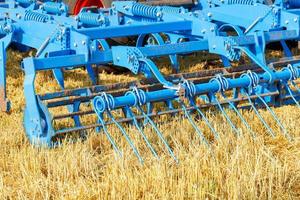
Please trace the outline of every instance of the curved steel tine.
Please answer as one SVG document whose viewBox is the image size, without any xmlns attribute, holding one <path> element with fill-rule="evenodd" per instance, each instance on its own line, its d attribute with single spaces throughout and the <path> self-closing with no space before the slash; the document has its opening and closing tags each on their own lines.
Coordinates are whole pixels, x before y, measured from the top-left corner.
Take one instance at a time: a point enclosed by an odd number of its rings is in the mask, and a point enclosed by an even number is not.
<svg viewBox="0 0 300 200">
<path fill-rule="evenodd" d="M 114 150 L 122 157 L 122 154 L 115 142 L 114 140 L 108 131 L 105 123 L 103 119 L 103 116 L 101 115 L 97 112 L 96 113 L 98 117 L 98 121 L 99 120 L 102 126 L 103 130 L 109 141 L 112 145 Z"/>
<path fill-rule="evenodd" d="M 228 122 L 232 128 L 236 133 L 238 136 L 239 134 L 239 132 L 237 128 L 236 128 L 231 120 L 227 114 L 224 110 L 217 98 L 214 96 L 214 100 L 215 100 L 220 111 L 221 111 L 225 118 Z"/>
<path fill-rule="evenodd" d="M 159 157 L 153 146 L 151 144 L 144 132 L 140 125 L 139 124 L 136 118 L 136 117 L 130 108 L 128 108 L 129 115 L 132 117 L 133 121 L 134 124 L 143 138 L 150 150 L 156 159 L 157 158 L 159 161 Z"/>
<path fill-rule="evenodd" d="M 251 100 L 251 99 L 248 93 L 246 92 L 243 93 L 246 95 L 246 96 L 250 105 L 256 114 L 263 124 L 267 129 L 269 133 L 270 133 L 272 137 L 275 137 L 275 134 L 269 125 L 268 125 L 259 112 L 256 108 Z"/>
<path fill-rule="evenodd" d="M 162 141 L 166 147 L 168 151 L 171 156 L 175 161 L 176 163 L 180 163 L 179 162 L 169 145 L 165 139 L 162 134 L 157 127 L 151 118 L 145 113 L 141 107 L 137 105 L 138 106 L 136 106 L 138 110 L 151 125 L 155 131 L 158 136 Z"/>
<path fill-rule="evenodd" d="M 291 97 L 297 106 L 299 108 L 300 108 L 300 104 L 299 103 L 294 96 L 293 93 L 288 85 L 289 84 L 285 84 L 285 86 Z"/>
<path fill-rule="evenodd" d="M 146 104 L 147 110 L 147 114 L 151 114 L 153 112 L 153 108 L 154 108 L 152 103 L 148 103 Z M 148 121 L 145 117 L 143 124 L 143 126 L 147 125 L 148 123 Z"/>
<path fill-rule="evenodd" d="M 226 102 L 230 105 L 231 109 L 232 107 L 233 109 L 241 120 L 242 122 L 246 127 L 251 134 L 252 137 L 255 138 L 256 138 L 256 135 L 250 126 L 240 112 L 234 104 L 228 100 L 227 96 L 223 93 L 221 93 Z"/>
<path fill-rule="evenodd" d="M 196 106 L 194 102 L 192 102 L 192 105 L 194 109 L 198 112 L 206 124 L 210 129 L 216 138 L 219 139 L 220 137 L 217 131 L 214 129 L 209 121 L 202 111 Z"/>
<path fill-rule="evenodd" d="M 276 122 L 277 124 L 282 130 L 283 131 L 286 138 L 291 141 L 291 137 L 288 133 L 286 129 L 277 116 L 272 109 L 259 94 L 256 94 L 260 100 L 265 106 L 269 112 L 270 112 L 273 118 Z"/>
<path fill-rule="evenodd" d="M 186 107 L 185 106 L 181 101 L 180 103 L 185 115 L 188 119 L 191 124 L 199 136 L 210 150 L 210 145 L 206 138 L 205 137 L 202 132 L 197 125 L 196 125 L 191 116 L 188 112 Z"/>
<path fill-rule="evenodd" d="M 143 160 L 139 153 L 137 149 L 134 145 L 129 136 L 124 129 L 120 124 L 120 123 L 117 122 L 110 111 L 108 110 L 107 109 L 107 113 L 109 117 L 110 117 L 112 121 L 121 131 L 123 135 L 126 139 L 129 144 L 134 152 L 134 153 L 137 157 L 141 164 L 142 162 L 143 164 Z"/>
</svg>

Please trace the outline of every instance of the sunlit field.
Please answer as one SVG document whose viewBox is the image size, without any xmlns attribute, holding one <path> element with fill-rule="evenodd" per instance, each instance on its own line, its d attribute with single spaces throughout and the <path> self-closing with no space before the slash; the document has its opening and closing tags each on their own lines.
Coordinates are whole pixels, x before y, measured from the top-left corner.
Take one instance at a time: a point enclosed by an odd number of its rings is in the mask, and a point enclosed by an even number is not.
<svg viewBox="0 0 300 200">
<path fill-rule="evenodd" d="M 145 162 L 142 166 L 134 155 L 130 147 L 115 127 L 110 127 L 123 153 L 122 158 L 116 154 L 105 136 L 102 132 L 90 131 L 87 140 L 71 143 L 66 140 L 62 146 L 52 149 L 40 149 L 32 147 L 27 140 L 23 127 L 23 110 L 25 103 L 23 91 L 24 74 L 20 68 L 19 63 L 24 55 L 10 50 L 8 67 L 8 95 L 12 102 L 12 109 L 10 113 L 0 113 L 0 199 L 174 199 L 300 199 L 300 132 L 298 120 L 300 116 L 300 109 L 296 106 L 284 106 L 273 110 L 294 140 L 288 141 L 267 110 L 260 110 L 261 114 L 276 133 L 276 137 L 272 138 L 252 110 L 243 110 L 242 114 L 248 122 L 257 137 L 253 138 L 248 130 L 233 112 L 227 110 L 228 114 L 239 130 L 241 136 L 236 136 L 230 126 L 219 112 L 208 111 L 207 116 L 220 136 L 219 140 L 210 135 L 208 128 L 202 120 L 196 119 L 197 124 L 212 144 L 208 148 L 200 139 L 187 119 L 182 115 L 156 120 L 165 122 L 157 124 L 172 148 L 180 163 L 175 163 L 160 140 L 154 137 L 155 133 L 151 128 L 146 127 L 145 131 L 160 157 L 159 161 L 154 157 L 143 141 L 134 127 L 126 126 Z M 192 71 L 214 68 L 219 62 L 209 63 L 204 55 L 195 55 L 180 60 L 184 71 Z M 59 89 L 50 71 L 38 75 L 36 85 L 38 92 L 45 93 Z M 77 70 L 66 74 L 66 86 L 76 88 L 91 84 L 84 70 Z M 134 76 L 129 73 L 116 75 L 111 72 L 99 72 L 100 84 L 129 81 L 136 80 Z M 164 61 L 160 68 L 163 73 L 168 74 L 171 70 Z M 278 56 L 275 52 L 272 56 Z"/>
</svg>

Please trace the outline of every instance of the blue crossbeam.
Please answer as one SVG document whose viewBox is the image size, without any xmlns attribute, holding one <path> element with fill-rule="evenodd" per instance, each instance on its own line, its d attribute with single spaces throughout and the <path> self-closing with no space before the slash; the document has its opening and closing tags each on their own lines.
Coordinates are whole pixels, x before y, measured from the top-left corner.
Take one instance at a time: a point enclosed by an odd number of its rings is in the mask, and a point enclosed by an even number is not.
<svg viewBox="0 0 300 200">
<path fill-rule="evenodd" d="M 100 28 L 78 29 L 77 31 L 82 34 L 87 36 L 92 39 L 112 38 L 117 37 L 132 36 L 141 34 L 154 33 L 166 32 L 179 31 L 191 31 L 192 29 L 192 25 L 191 21 L 178 21 L 176 22 L 159 22 L 152 24 L 129 25 L 118 26 L 116 27 Z"/>
<path fill-rule="evenodd" d="M 149 92 L 145 92 L 145 103 L 152 102 L 159 102 L 167 100 L 172 100 L 178 98 L 178 91 L 171 89 L 164 89 L 162 90 Z M 220 86 L 217 82 L 213 82 L 197 84 L 195 86 L 195 96 L 203 94 L 219 92 Z M 129 94 L 125 96 L 115 97 L 114 100 L 114 109 L 116 109 L 128 106 L 134 106 L 136 103 L 136 98 L 133 94 Z M 242 77 L 234 79 L 228 78 L 228 89 L 239 88 L 247 88 L 251 83 L 251 79 L 248 77 Z M 286 71 L 280 71 L 275 73 L 276 79 L 275 81 L 288 80 L 290 79 L 290 72 Z M 259 83 L 268 83 L 270 79 L 269 73 L 264 73 L 259 76 Z M 106 105 L 102 103 L 101 107 L 105 110 Z M 298 72 L 300 73 L 300 69 L 298 68 Z M 100 96 L 95 98 L 101 98 Z"/>
</svg>

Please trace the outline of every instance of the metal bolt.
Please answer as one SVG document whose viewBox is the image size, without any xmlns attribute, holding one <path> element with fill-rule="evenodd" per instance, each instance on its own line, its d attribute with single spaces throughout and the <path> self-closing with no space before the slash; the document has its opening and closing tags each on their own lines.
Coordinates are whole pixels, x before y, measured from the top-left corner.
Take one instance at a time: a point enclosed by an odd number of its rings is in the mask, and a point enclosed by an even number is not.
<svg viewBox="0 0 300 200">
<path fill-rule="evenodd" d="M 198 17 L 199 15 L 200 14 L 196 11 L 192 13 L 195 15 L 193 16 Z"/>
<path fill-rule="evenodd" d="M 298 22 L 298 18 L 296 18 L 298 17 L 294 18 L 294 22 Z"/>
<path fill-rule="evenodd" d="M 4 27 L 4 31 L 7 33 L 10 33 L 11 31 L 11 26 L 7 25 Z"/>
<path fill-rule="evenodd" d="M 99 17 L 97 21 L 102 24 L 106 21 L 103 19 L 105 18 L 101 17 L 100 18 Z"/>
<path fill-rule="evenodd" d="M 226 45 L 225 43 L 225 50 L 228 50 L 226 51 L 230 50 L 231 46 L 231 45 L 227 43 Z"/>
<path fill-rule="evenodd" d="M 74 43 L 74 47 L 77 47 L 79 45 L 76 43 Z"/>
<path fill-rule="evenodd" d="M 212 13 L 209 12 L 207 15 L 208 17 L 212 17 Z"/>
<path fill-rule="evenodd" d="M 286 19 L 285 24 L 289 24 L 289 20 L 287 20 Z"/>
<path fill-rule="evenodd" d="M 156 16 L 159 18 L 161 18 L 163 14 L 162 12 L 157 12 Z"/>
<path fill-rule="evenodd" d="M 204 33 L 202 34 L 206 33 L 206 29 L 204 29 L 200 31 L 202 32 L 200 33 Z"/>
<path fill-rule="evenodd" d="M 213 28 L 212 26 L 210 29 L 211 32 L 214 32 L 215 30 L 214 26 Z"/>
<path fill-rule="evenodd" d="M 185 41 L 185 39 L 184 38 L 180 38 L 178 42 L 181 43 Z"/>
<path fill-rule="evenodd" d="M 130 7 L 129 9 L 129 6 L 124 6 L 124 9 L 127 11 L 129 11 Z"/>
<path fill-rule="evenodd" d="M 85 45 L 86 43 L 87 42 L 83 40 L 82 43 L 82 45 Z"/>
</svg>

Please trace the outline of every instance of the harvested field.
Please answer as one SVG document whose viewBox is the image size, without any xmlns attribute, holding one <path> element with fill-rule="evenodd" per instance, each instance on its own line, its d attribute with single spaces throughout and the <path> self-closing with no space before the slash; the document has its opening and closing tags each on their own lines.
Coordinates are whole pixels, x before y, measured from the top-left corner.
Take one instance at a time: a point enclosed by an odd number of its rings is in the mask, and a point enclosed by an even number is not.
<svg viewBox="0 0 300 200">
<path fill-rule="evenodd" d="M 156 138 L 150 138 L 162 157 L 158 162 L 137 135 L 134 128 L 128 127 L 145 160 L 145 165 L 141 165 L 133 154 L 129 146 L 112 127 L 118 141 L 122 148 L 124 155 L 121 159 L 116 155 L 104 135 L 91 131 L 87 141 L 72 143 L 53 149 L 38 149 L 31 146 L 27 140 L 22 126 L 24 104 L 23 85 L 24 75 L 19 66 L 22 55 L 18 53 L 10 51 L 8 56 L 10 60 L 8 66 L 8 94 L 12 102 L 12 110 L 10 114 L 0 113 L 0 199 L 152 199 L 300 199 L 300 129 L 297 121 L 300 117 L 299 107 L 293 106 L 285 106 L 274 110 L 293 138 L 291 143 L 282 134 L 268 111 L 264 110 L 260 111 L 268 123 L 277 133 L 277 137 L 272 139 L 253 111 L 242 111 L 243 115 L 256 133 L 256 139 L 252 138 L 247 130 L 233 113 L 229 114 L 242 134 L 237 138 L 229 126 L 220 114 L 211 112 L 208 116 L 214 127 L 220 134 L 220 140 L 211 139 L 212 145 L 210 150 L 203 144 L 190 125 L 182 116 L 174 117 L 167 123 L 158 125 L 170 143 L 180 161 L 177 165 Z M 43 93 L 58 89 L 58 85 L 54 81 L 51 73 L 39 74 L 36 85 L 38 90 Z M 66 85 L 75 88 L 89 84 L 88 76 L 82 71 L 77 69 L 77 73 L 73 72 L 68 73 L 66 77 Z M 191 71 L 213 67 L 197 56 L 182 60 L 185 71 Z M 102 72 L 99 77 L 103 83 L 135 80 L 130 74 L 121 75 L 115 75 Z M 196 122 L 205 132 L 209 131 L 202 121 Z M 147 135 L 153 135 L 152 129 L 145 129 Z M 163 73 L 169 73 L 169 68 L 162 66 Z"/>
</svg>

